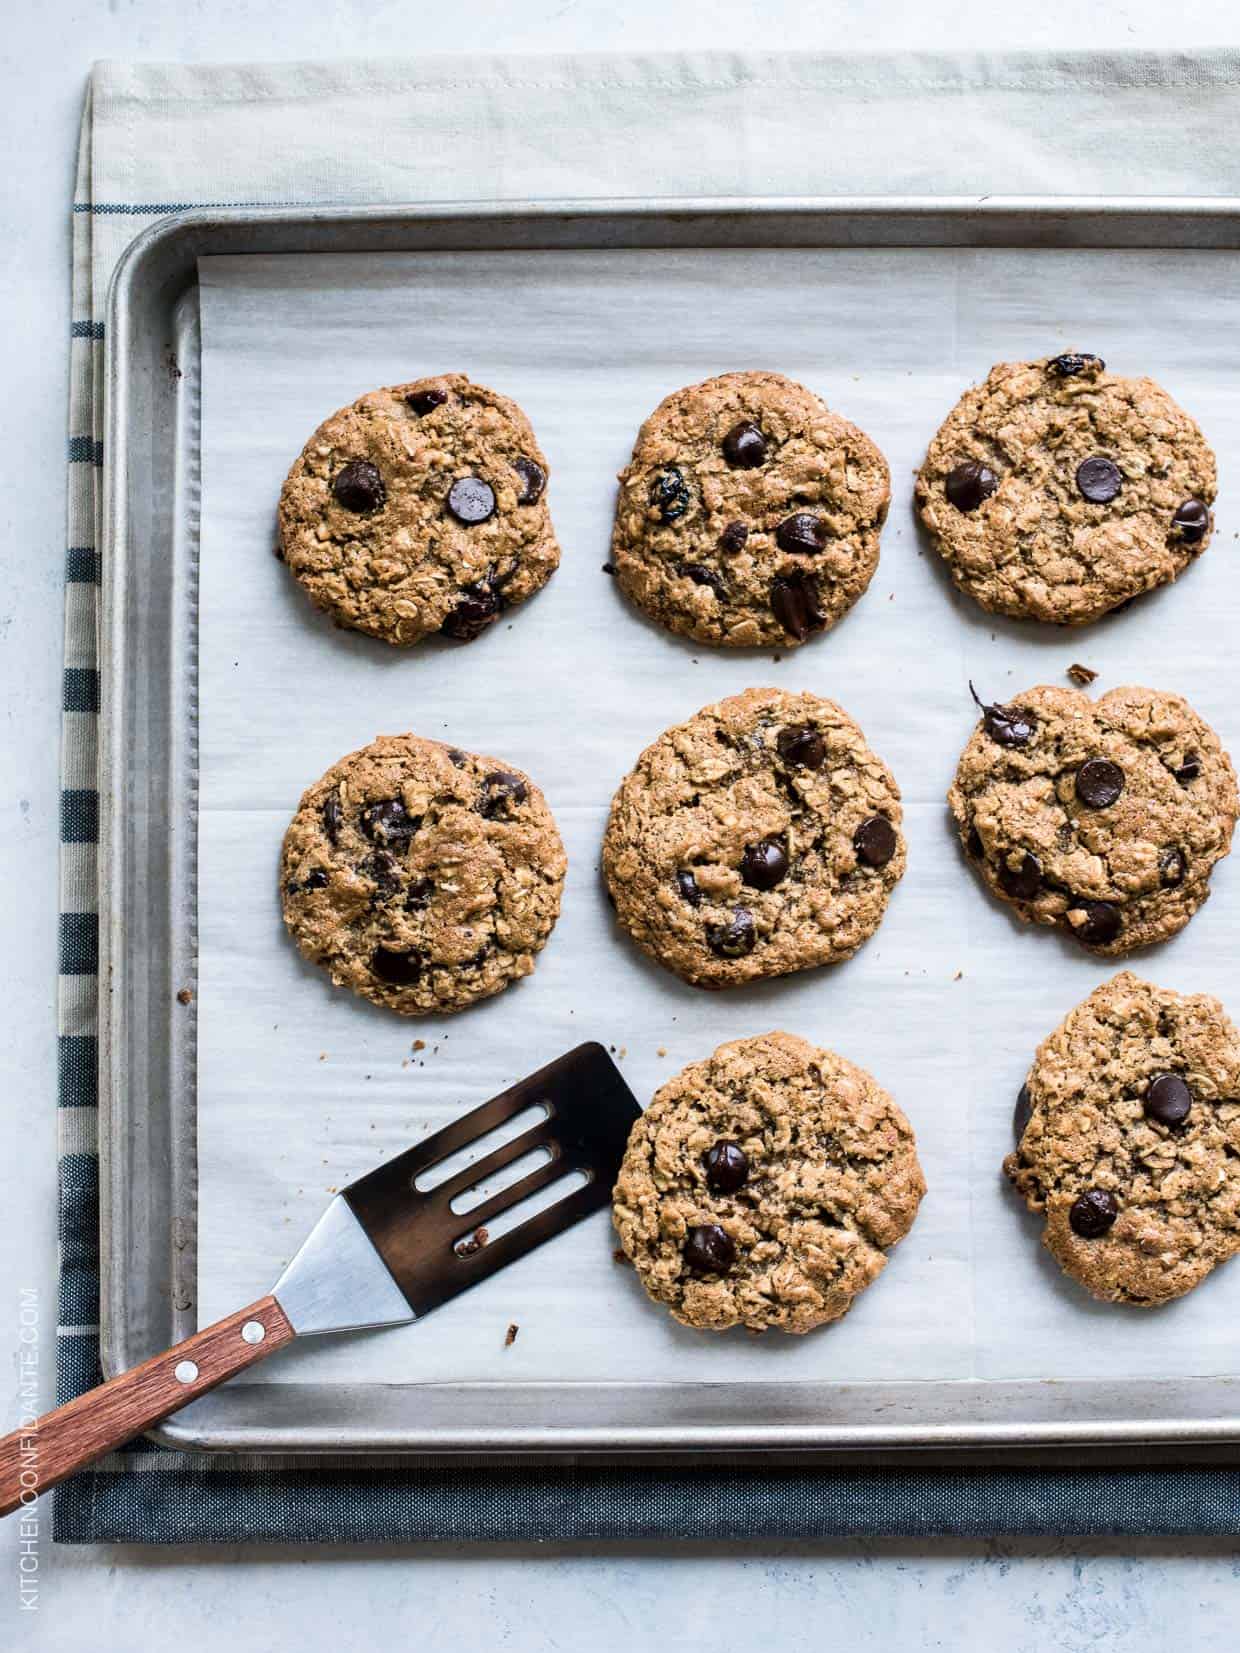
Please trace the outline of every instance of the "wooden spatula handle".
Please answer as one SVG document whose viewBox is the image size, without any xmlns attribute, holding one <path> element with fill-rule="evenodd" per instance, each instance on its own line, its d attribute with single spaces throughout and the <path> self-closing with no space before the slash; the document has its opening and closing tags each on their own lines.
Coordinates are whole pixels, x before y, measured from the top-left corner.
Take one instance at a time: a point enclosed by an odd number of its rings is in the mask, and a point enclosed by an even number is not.
<svg viewBox="0 0 1240 1653">
<path fill-rule="evenodd" d="M 74 1472 L 145 1431 L 192 1400 L 291 1341 L 296 1334 L 274 1296 L 269 1296 L 202 1330 L 181 1343 L 40 1418 L 35 1424 L 0 1439 L 0 1515 L 6 1515 Z"/>
</svg>

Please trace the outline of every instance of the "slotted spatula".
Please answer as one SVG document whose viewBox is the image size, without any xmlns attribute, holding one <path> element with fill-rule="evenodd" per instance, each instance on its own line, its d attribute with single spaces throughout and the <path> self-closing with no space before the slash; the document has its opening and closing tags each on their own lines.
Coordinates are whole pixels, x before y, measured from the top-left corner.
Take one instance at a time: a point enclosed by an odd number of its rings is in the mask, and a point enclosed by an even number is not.
<svg viewBox="0 0 1240 1653">
<path fill-rule="evenodd" d="M 608 1204 L 631 1126 L 641 1110 L 602 1045 L 586 1042 L 350 1185 L 337 1194 L 269 1295 L 0 1440 L 0 1516 L 15 1508 L 300 1336 L 402 1323 L 418 1319 Z M 484 1157 L 420 1191 L 428 1172 L 530 1108 L 543 1110 L 542 1120 Z M 481 1232 L 501 1214 L 576 1171 L 587 1181 L 491 1241 Z M 537 1149 L 550 1156 L 537 1168 L 458 1214 L 452 1202 Z"/>
</svg>

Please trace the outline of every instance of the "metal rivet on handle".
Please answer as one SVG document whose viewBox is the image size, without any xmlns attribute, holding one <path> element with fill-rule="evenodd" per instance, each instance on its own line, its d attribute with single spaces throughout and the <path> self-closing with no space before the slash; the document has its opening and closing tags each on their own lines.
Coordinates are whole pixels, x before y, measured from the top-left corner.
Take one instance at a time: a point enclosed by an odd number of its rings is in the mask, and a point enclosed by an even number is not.
<svg viewBox="0 0 1240 1653">
<path fill-rule="evenodd" d="M 181 1384 L 190 1384 L 197 1380 L 199 1373 L 199 1367 L 191 1360 L 183 1360 L 176 1365 L 174 1375 Z"/>
<path fill-rule="evenodd" d="M 241 1335 L 246 1344 L 257 1344 L 264 1340 L 266 1333 L 266 1328 L 258 1321 L 248 1321 L 242 1328 Z"/>
</svg>

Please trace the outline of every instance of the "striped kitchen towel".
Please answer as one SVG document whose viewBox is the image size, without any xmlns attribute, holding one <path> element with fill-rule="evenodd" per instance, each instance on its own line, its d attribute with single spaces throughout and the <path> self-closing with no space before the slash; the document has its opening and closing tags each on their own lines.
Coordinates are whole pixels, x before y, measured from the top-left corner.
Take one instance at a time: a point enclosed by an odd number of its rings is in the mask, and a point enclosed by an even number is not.
<svg viewBox="0 0 1240 1653">
<path fill-rule="evenodd" d="M 1114 53 L 888 57 L 705 53 L 673 56 L 495 57 L 282 65 L 99 65 L 92 76 L 82 127 L 74 211 L 60 904 L 60 1398 L 71 1399 L 99 1381 L 98 1168 L 96 1136 L 99 492 L 104 461 L 101 386 L 108 279 L 129 241 L 162 215 L 202 206 L 556 197 L 783 194 L 1229 194 L 1237 188 L 1239 56 L 1223 52 L 1191 56 Z M 194 1456 L 140 1442 L 66 1484 L 56 1496 L 55 1537 L 66 1542 L 332 1541 L 388 1539 L 797 1538 L 843 1534 L 1238 1533 L 1240 1476 L 1235 1470 L 919 1469 L 533 1466 L 431 1467 L 381 1461 L 314 1463 Z"/>
</svg>

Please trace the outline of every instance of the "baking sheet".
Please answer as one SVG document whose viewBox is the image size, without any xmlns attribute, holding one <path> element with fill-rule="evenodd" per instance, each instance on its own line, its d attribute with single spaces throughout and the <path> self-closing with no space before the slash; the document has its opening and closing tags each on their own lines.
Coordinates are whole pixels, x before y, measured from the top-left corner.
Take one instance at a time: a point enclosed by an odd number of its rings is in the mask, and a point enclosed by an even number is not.
<svg viewBox="0 0 1240 1653">
<path fill-rule="evenodd" d="M 201 1325 L 266 1291 L 334 1189 L 584 1037 L 611 1044 L 638 1099 L 725 1039 L 782 1027 L 838 1049 L 877 1074 L 913 1121 L 930 1190 L 914 1229 L 844 1323 L 803 1339 L 695 1336 L 646 1302 L 602 1214 L 416 1326 L 295 1346 L 263 1367 L 263 1381 L 408 1382 L 571 1380 L 755 1381 L 1174 1376 L 1235 1371 L 1240 1269 L 1220 1270 L 1187 1300 L 1149 1315 L 1093 1303 L 1056 1271 L 999 1175 L 1014 1099 L 1037 1041 L 1112 969 L 1052 935 L 1021 929 L 961 865 L 942 798 L 974 717 L 965 681 L 999 700 L 1080 660 L 1100 671 L 1096 691 L 1134 680 L 1184 692 L 1235 748 L 1240 742 L 1231 641 L 1240 612 L 1228 475 L 1240 443 L 1234 254 L 1213 253 L 860 250 L 256 257 L 202 260 L 203 379 L 200 649 L 199 1318 Z M 877 936 L 848 964 L 717 996 L 698 993 L 646 961 L 614 927 L 598 878 L 598 847 L 611 793 L 640 750 L 665 727 L 724 694 L 773 682 L 838 698 L 893 769 L 904 793 L 910 866 Z M 956 594 L 913 524 L 910 477 L 944 412 L 993 361 L 1076 347 L 1099 351 L 1116 370 L 1153 373 L 1197 416 L 1219 453 L 1223 492 L 1214 547 L 1180 584 L 1083 633 L 1031 629 L 992 619 Z M 443 1021 L 403 1021 L 334 989 L 285 939 L 275 878 L 281 835 L 304 787 L 335 759 L 381 733 L 411 729 L 516 763 L 536 777 L 556 814 L 571 859 L 562 917 L 533 977 L 492 1001 Z M 791 654 L 713 652 L 667 636 L 630 609 L 604 574 L 615 481 L 639 423 L 667 391 L 722 370 L 768 366 L 803 380 L 877 439 L 892 465 L 894 502 L 870 593 L 835 631 Z M 275 501 L 288 466 L 320 418 L 372 386 L 456 368 L 515 397 L 529 413 L 554 470 L 549 496 L 565 559 L 546 591 L 466 649 L 432 643 L 403 654 L 331 627 L 272 556 Z M 1214 990 L 1240 1012 L 1230 951 L 1237 876 L 1225 862 L 1211 904 L 1177 940 L 1134 961 L 1138 971 L 1179 990 Z"/>
</svg>

